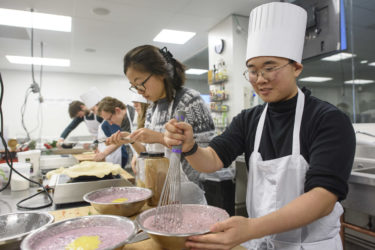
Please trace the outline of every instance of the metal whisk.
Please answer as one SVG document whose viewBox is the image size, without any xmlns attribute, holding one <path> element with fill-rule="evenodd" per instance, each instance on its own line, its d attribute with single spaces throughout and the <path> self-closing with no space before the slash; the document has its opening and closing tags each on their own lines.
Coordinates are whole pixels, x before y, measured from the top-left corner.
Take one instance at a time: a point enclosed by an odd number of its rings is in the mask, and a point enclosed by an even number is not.
<svg viewBox="0 0 375 250">
<path fill-rule="evenodd" d="M 162 191 L 156 210 L 156 213 L 154 219 L 154 224 L 158 229 L 163 231 L 176 229 L 181 225 L 183 217 L 182 215 L 181 192 L 180 162 L 182 146 L 178 145 L 172 147 L 172 152 L 170 156 L 170 163 L 169 167 Z M 184 121 L 186 113 L 183 111 L 177 111 L 177 115 L 176 119 L 179 121 Z"/>
</svg>

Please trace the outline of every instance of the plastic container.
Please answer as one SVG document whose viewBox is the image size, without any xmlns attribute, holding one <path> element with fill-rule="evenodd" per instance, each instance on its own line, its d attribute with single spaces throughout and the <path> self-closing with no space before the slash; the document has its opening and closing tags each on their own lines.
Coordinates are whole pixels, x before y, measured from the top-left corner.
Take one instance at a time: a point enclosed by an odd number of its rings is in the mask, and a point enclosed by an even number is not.
<svg viewBox="0 0 375 250">
<path fill-rule="evenodd" d="M 169 166 L 169 159 L 164 156 L 164 152 L 148 152 L 148 157 L 144 158 L 145 172 L 145 187 L 150 189 L 153 191 L 153 195 L 148 201 L 148 205 L 152 206 L 156 206 L 158 204 L 162 191 Z"/>
<path fill-rule="evenodd" d="M 18 152 L 17 154 L 18 162 L 29 163 L 31 163 L 32 164 L 31 169 L 31 176 L 33 177 L 37 177 L 41 176 L 40 167 L 40 159 L 41 151 L 39 150 L 28 150 L 30 151 Z"/>
<path fill-rule="evenodd" d="M 11 189 L 12 191 L 16 191 L 27 190 L 30 186 L 30 182 L 19 175 L 15 172 L 13 171 L 10 184 L 11 185 Z M 13 168 L 15 169 L 23 175 L 28 178 L 30 178 L 30 176 L 31 164 L 29 163 L 28 163 L 17 162 L 13 163 Z"/>
<path fill-rule="evenodd" d="M 9 179 L 10 169 L 7 163 L 4 163 L 0 164 L 0 188 L 3 188 L 5 186 Z"/>
<path fill-rule="evenodd" d="M 136 177 L 135 175 L 136 181 L 136 185 L 139 187 L 145 187 L 145 160 L 148 156 L 148 152 L 141 152 L 136 161 Z"/>
</svg>

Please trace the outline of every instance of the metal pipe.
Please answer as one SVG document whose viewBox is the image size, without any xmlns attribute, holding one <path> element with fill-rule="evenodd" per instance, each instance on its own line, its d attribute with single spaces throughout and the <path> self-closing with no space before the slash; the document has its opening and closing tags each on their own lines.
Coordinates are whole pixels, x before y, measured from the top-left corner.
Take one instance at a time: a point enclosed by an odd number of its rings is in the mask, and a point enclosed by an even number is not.
<svg viewBox="0 0 375 250">
<path fill-rule="evenodd" d="M 375 232 L 369 230 L 358 226 L 356 226 L 352 224 L 344 222 L 342 222 L 342 225 L 346 228 L 352 229 L 353 230 L 370 236 L 375 238 Z"/>
</svg>

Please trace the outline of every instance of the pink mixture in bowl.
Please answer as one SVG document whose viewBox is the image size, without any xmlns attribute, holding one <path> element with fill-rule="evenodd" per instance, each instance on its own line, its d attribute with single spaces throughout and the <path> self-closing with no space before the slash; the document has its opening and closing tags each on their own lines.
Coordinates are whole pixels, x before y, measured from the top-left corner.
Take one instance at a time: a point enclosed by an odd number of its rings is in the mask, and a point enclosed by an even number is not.
<svg viewBox="0 0 375 250">
<path fill-rule="evenodd" d="M 143 228 L 147 231 L 158 233 L 164 233 L 174 235 L 189 235 L 207 233 L 212 225 L 218 222 L 229 218 L 228 213 L 223 209 L 211 206 L 202 205 L 184 204 L 182 207 L 182 220 L 178 227 L 173 227 L 175 222 L 169 222 L 172 224 L 168 226 L 168 222 L 162 226 L 155 224 L 155 208 L 144 212 L 137 219 L 141 226 Z"/>
</svg>

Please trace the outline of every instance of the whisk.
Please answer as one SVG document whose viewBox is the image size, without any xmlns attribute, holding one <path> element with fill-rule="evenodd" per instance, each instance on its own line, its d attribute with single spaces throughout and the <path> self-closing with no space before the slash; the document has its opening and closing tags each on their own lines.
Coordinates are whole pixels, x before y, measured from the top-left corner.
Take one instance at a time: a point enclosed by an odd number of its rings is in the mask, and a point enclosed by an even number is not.
<svg viewBox="0 0 375 250">
<path fill-rule="evenodd" d="M 160 198 L 159 200 L 154 219 L 154 224 L 158 229 L 163 231 L 176 229 L 181 225 L 183 217 L 182 215 L 181 192 L 180 160 L 181 158 L 182 145 L 172 146 L 172 152 L 170 156 L 170 163 Z M 177 111 L 177 115 L 176 119 L 179 121 L 184 121 L 186 113 L 183 111 Z"/>
</svg>

